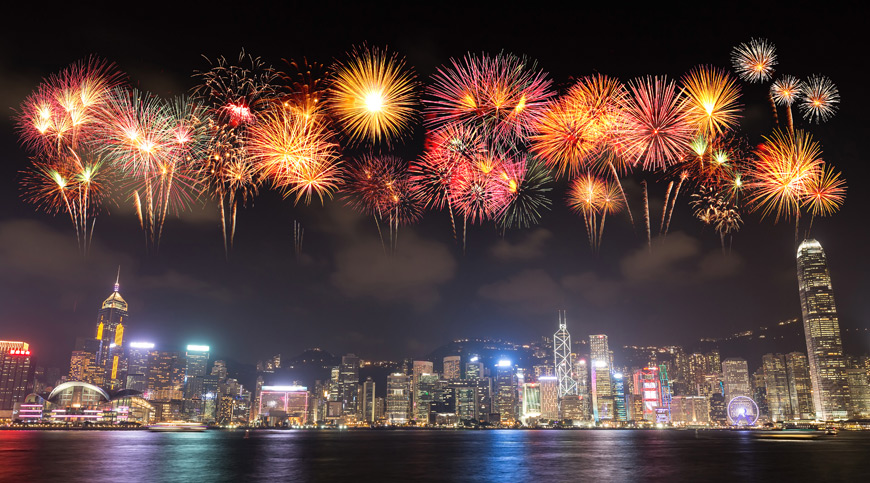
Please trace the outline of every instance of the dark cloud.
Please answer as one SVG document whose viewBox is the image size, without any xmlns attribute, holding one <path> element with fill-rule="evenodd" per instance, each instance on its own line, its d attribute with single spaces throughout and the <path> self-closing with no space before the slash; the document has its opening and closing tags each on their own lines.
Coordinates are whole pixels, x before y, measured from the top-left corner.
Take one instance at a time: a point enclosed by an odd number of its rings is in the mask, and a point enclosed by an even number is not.
<svg viewBox="0 0 870 483">
<path fill-rule="evenodd" d="M 508 306 L 513 310 L 518 310 L 528 313 L 548 313 L 563 305 L 565 301 L 565 294 L 561 285 L 557 282 L 544 269 L 527 269 L 519 272 L 503 280 L 481 286 L 478 291 L 479 295 L 483 298 L 497 303 L 503 306 Z"/>
<path fill-rule="evenodd" d="M 545 248 L 547 243 L 553 236 L 552 232 L 543 228 L 539 228 L 529 233 L 520 233 L 518 237 L 519 241 L 513 243 L 507 239 L 501 239 L 491 248 L 490 252 L 493 258 L 499 261 L 507 262 L 532 260 L 544 257 L 546 253 Z"/>
<path fill-rule="evenodd" d="M 406 303 L 418 310 L 424 310 L 433 306 L 440 298 L 439 288 L 452 279 L 456 269 L 456 260 L 444 244 L 434 241 L 420 238 L 409 229 L 402 230 L 398 251 L 386 256 L 382 245 L 378 239 L 367 239 L 339 249 L 335 255 L 335 268 L 330 279 L 332 284 L 348 297 L 370 297 L 383 302 L 393 302 Z"/>
</svg>

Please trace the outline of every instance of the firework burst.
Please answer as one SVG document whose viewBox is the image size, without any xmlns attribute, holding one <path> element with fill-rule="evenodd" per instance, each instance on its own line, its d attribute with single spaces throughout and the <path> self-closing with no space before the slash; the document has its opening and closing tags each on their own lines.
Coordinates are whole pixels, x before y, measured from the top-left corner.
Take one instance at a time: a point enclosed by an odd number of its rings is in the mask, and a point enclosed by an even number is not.
<svg viewBox="0 0 870 483">
<path fill-rule="evenodd" d="M 699 66 L 688 73 L 682 80 L 682 91 L 686 100 L 687 118 L 690 123 L 695 125 L 698 130 L 709 136 L 714 136 L 726 132 L 735 126 L 739 120 L 739 113 L 742 108 L 739 103 L 740 91 L 739 87 L 733 78 L 723 70 L 707 66 Z"/>
<path fill-rule="evenodd" d="M 760 210 L 763 217 L 774 212 L 777 220 L 781 217 L 788 219 L 793 215 L 798 216 L 801 203 L 805 199 L 808 184 L 817 177 L 821 164 L 821 148 L 808 133 L 798 130 L 793 134 L 776 131 L 771 137 L 765 137 L 765 142 L 756 151 L 756 161 L 748 173 L 749 182 L 747 183 L 751 193 L 749 201 L 754 210 Z"/>
<path fill-rule="evenodd" d="M 40 156 L 64 156 L 68 149 L 78 149 L 80 144 L 88 142 L 91 138 L 91 129 L 98 120 L 98 113 L 105 103 L 109 92 L 122 83 L 123 77 L 114 65 L 96 57 L 91 57 L 75 63 L 44 81 L 22 104 L 17 119 L 17 125 L 22 143 Z"/>
<path fill-rule="evenodd" d="M 323 202 L 325 197 L 331 198 L 338 186 L 340 175 L 337 146 L 332 140 L 332 135 L 322 123 L 311 122 L 309 117 L 300 112 L 277 106 L 261 115 L 258 124 L 249 129 L 248 149 L 261 176 L 271 182 L 273 186 L 283 191 L 285 197 L 294 196 L 296 203 L 303 199 L 308 204 L 313 194 Z"/>
<path fill-rule="evenodd" d="M 417 221 L 422 214 L 423 204 L 412 187 L 406 162 L 400 158 L 388 155 L 378 156 L 367 155 L 357 160 L 349 167 L 344 188 L 348 195 L 348 203 L 360 212 L 373 216 L 385 251 L 387 250 L 381 227 L 381 223 L 387 223 L 389 230 L 389 240 L 390 252 L 394 252 L 397 246 L 399 227 Z"/>
<path fill-rule="evenodd" d="M 590 173 L 585 173 L 573 181 L 569 188 L 567 201 L 569 208 L 583 216 L 587 231 L 588 240 L 593 251 L 598 251 L 603 237 L 604 224 L 609 213 L 617 213 L 625 208 L 619 187 L 613 182 L 602 179 Z"/>
<path fill-rule="evenodd" d="M 646 170 L 655 170 L 664 169 L 678 161 L 688 147 L 696 130 L 689 121 L 683 100 L 676 88 L 676 84 L 664 77 L 646 77 L 630 82 L 628 88 L 629 94 L 623 103 L 623 114 L 617 135 L 625 153 L 633 160 L 633 164 L 639 164 Z"/>
<path fill-rule="evenodd" d="M 432 82 L 427 90 L 426 111 L 429 126 L 439 126 L 451 123 L 458 123 L 480 128 L 498 142 L 506 141 L 511 144 L 524 140 L 543 115 L 547 101 L 555 94 L 551 89 L 551 82 L 543 71 L 537 69 L 535 62 L 511 54 L 501 53 L 493 57 L 486 54 L 479 56 L 470 53 L 460 60 L 452 59 L 449 66 L 440 68 L 432 77 Z"/>
<path fill-rule="evenodd" d="M 812 75 L 807 80 L 800 88 L 800 96 L 798 105 L 804 118 L 808 121 L 818 124 L 826 121 L 835 115 L 838 109 L 840 98 L 839 92 L 836 86 L 829 78 L 819 75 Z"/>
<path fill-rule="evenodd" d="M 328 89 L 327 82 L 329 73 L 322 63 L 310 62 L 304 57 L 302 62 L 284 60 L 290 71 L 277 73 L 278 78 L 285 84 L 284 92 L 279 96 L 279 100 L 286 109 L 290 109 L 296 114 L 313 121 L 324 121 L 324 100 Z"/>
<path fill-rule="evenodd" d="M 551 202 L 548 196 L 552 179 L 547 168 L 533 157 L 529 156 L 524 156 L 519 160 L 503 163 L 500 171 L 495 178 L 496 189 L 500 192 L 503 199 L 503 209 L 496 220 L 503 231 L 512 228 L 524 229 L 537 224 L 542 215 L 542 211 L 550 209 Z"/>
<path fill-rule="evenodd" d="M 737 45 L 732 51 L 731 57 L 733 66 L 735 71 L 742 80 L 750 82 L 761 82 L 770 79 L 773 73 L 773 68 L 777 63 L 776 50 L 774 44 L 766 39 L 761 38 L 757 39 L 753 38 L 750 42 Z"/>
<path fill-rule="evenodd" d="M 846 185 L 845 180 L 841 178 L 841 173 L 835 172 L 830 165 L 825 164 L 818 170 L 814 176 L 810 178 L 806 184 L 806 191 L 804 196 L 803 207 L 807 208 L 812 216 L 828 216 L 838 211 L 845 200 L 846 190 Z"/>
<path fill-rule="evenodd" d="M 351 52 L 349 61 L 334 65 L 328 101 L 329 111 L 352 143 L 364 142 L 389 144 L 407 135 L 410 131 L 416 112 L 418 101 L 416 75 L 397 54 L 374 48 L 365 47 Z"/>
</svg>

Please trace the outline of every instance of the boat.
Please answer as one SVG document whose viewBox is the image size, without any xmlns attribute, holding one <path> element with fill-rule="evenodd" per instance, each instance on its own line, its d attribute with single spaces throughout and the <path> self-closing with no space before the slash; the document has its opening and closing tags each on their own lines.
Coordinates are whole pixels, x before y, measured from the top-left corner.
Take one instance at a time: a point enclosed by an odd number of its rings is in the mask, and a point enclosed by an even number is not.
<svg viewBox="0 0 870 483">
<path fill-rule="evenodd" d="M 169 422 L 162 422 L 150 425 L 148 429 L 155 432 L 199 432 L 204 431 L 207 429 L 204 424 L 195 422 L 175 421 Z"/>
<path fill-rule="evenodd" d="M 827 435 L 828 433 L 824 430 L 813 428 L 785 428 L 783 429 L 760 430 L 751 432 L 753 437 L 763 439 L 789 439 L 793 440 L 810 439 L 817 439 Z"/>
</svg>

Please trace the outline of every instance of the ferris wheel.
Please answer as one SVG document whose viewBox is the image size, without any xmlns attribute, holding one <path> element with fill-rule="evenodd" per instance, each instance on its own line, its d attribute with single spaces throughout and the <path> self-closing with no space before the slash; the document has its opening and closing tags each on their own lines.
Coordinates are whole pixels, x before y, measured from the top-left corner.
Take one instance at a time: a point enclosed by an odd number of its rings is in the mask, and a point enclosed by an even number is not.
<svg viewBox="0 0 870 483">
<path fill-rule="evenodd" d="M 759 410 L 757 405 L 753 399 L 745 396 L 738 396 L 731 399 L 728 404 L 727 413 L 728 419 L 730 424 L 736 426 L 754 426 L 758 419 L 759 415 Z"/>
</svg>

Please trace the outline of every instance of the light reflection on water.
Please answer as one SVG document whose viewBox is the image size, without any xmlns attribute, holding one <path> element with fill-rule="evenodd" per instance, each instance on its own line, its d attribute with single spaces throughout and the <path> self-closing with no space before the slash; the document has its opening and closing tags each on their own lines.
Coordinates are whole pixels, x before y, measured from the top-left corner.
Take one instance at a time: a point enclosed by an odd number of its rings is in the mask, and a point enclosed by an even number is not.
<svg viewBox="0 0 870 483">
<path fill-rule="evenodd" d="M 861 481 L 870 471 L 870 434 L 843 432 L 833 439 L 812 441 L 775 441 L 754 439 L 748 432 L 670 431 L 394 431 L 258 431 L 245 438 L 244 432 L 156 433 L 141 431 L 0 431 L 0 481 L 217 481 L 472 481 L 476 482 L 553 481 L 624 481 L 657 480 L 679 481 L 750 480 L 774 480 Z"/>
</svg>

